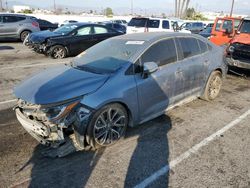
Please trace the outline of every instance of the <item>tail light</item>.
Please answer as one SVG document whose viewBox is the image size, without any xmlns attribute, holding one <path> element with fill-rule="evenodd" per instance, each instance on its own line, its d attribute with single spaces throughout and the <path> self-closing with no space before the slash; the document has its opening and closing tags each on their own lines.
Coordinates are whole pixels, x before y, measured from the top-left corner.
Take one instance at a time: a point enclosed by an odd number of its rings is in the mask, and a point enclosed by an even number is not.
<svg viewBox="0 0 250 188">
<path fill-rule="evenodd" d="M 34 21 L 32 22 L 32 26 L 37 27 L 39 27 L 39 23 Z"/>
</svg>

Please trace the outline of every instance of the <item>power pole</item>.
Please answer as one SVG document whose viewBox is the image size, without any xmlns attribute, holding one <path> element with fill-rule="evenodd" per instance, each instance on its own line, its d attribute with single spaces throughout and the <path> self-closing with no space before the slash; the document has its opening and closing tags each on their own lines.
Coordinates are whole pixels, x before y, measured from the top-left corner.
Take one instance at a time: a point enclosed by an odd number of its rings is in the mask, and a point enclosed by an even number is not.
<svg viewBox="0 0 250 188">
<path fill-rule="evenodd" d="M 175 17 L 177 17 L 177 1 L 179 0 L 175 0 Z"/>
<path fill-rule="evenodd" d="M 133 6 L 133 0 L 131 0 L 131 15 L 135 14 L 134 13 Z"/>
<path fill-rule="evenodd" d="M 56 1 L 54 0 L 54 12 L 56 12 Z"/>
<path fill-rule="evenodd" d="M 2 0 L 0 0 L 0 11 L 4 10 L 3 9 Z"/>
<path fill-rule="evenodd" d="M 232 17 L 234 5 L 234 0 L 232 0 L 232 4 L 230 13 L 230 17 Z"/>
<path fill-rule="evenodd" d="M 5 5 L 6 3 L 6 10 L 8 10 L 8 1 L 6 0 Z"/>
</svg>

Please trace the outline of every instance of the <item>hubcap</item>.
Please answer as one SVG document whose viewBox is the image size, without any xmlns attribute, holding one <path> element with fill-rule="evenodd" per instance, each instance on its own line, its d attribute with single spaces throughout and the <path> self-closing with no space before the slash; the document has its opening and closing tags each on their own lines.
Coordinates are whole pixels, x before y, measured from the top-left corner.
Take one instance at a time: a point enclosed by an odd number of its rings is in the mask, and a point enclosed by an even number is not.
<svg viewBox="0 0 250 188">
<path fill-rule="evenodd" d="M 221 87 L 222 82 L 220 77 L 218 76 L 216 76 L 216 78 L 215 76 L 211 82 L 209 89 L 209 94 L 211 98 L 214 98 L 219 94 Z"/>
<path fill-rule="evenodd" d="M 54 51 L 54 58 L 58 58 L 59 59 L 64 57 L 64 50 L 61 48 L 55 48 Z"/>
<path fill-rule="evenodd" d="M 100 114 L 96 120 L 94 128 L 94 138 L 97 143 L 102 146 L 105 146 L 110 145 L 118 141 L 123 134 L 126 128 L 125 115 L 120 109 L 116 108 L 109 108 Z"/>
</svg>

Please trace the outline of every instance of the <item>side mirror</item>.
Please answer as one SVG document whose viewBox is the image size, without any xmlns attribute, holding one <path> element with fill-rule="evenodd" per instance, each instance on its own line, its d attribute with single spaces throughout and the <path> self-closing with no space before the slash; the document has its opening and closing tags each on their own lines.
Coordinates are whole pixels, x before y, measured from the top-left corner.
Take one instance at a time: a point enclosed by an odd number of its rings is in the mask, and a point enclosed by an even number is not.
<svg viewBox="0 0 250 188">
<path fill-rule="evenodd" d="M 158 65 L 154 62 L 146 62 L 145 64 L 144 62 L 143 69 L 143 75 L 142 76 L 144 79 L 148 77 L 148 75 L 157 71 L 158 69 Z"/>
</svg>

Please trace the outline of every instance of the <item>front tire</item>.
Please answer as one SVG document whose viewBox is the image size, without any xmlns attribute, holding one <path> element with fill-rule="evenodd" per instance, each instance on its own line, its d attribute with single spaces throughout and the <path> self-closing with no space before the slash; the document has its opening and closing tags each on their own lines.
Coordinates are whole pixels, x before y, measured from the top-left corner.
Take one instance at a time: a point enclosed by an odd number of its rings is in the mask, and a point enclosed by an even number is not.
<svg viewBox="0 0 250 188">
<path fill-rule="evenodd" d="M 213 72 L 212 72 L 210 76 L 206 85 L 204 93 L 202 97 L 201 98 L 207 101 L 210 101 L 215 99 L 219 94 L 221 89 L 222 83 L 222 75 L 220 71 L 215 71 Z"/>
<path fill-rule="evenodd" d="M 107 105 L 103 107 L 94 114 L 91 120 L 87 129 L 87 133 L 86 138 L 87 142 L 91 147 L 92 149 L 96 149 L 112 145 L 116 143 L 123 138 L 128 124 L 128 115 L 127 110 L 121 105 L 116 103 L 114 104 Z"/>
<path fill-rule="evenodd" d="M 50 54 L 51 57 L 55 59 L 62 59 L 66 57 L 67 53 L 66 49 L 64 49 L 66 48 L 60 45 L 56 45 L 56 46 L 51 47 Z"/>
</svg>

